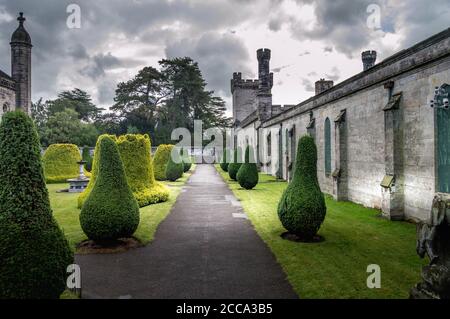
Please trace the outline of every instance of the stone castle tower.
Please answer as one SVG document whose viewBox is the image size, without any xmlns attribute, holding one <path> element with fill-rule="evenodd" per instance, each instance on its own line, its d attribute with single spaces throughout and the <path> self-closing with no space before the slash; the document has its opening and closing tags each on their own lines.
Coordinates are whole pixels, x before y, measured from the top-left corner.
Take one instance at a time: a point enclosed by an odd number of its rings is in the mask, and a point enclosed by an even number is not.
<svg viewBox="0 0 450 319">
<path fill-rule="evenodd" d="M 24 25 L 25 19 L 22 12 L 18 16 L 19 26 L 12 35 L 10 44 L 11 46 L 11 76 L 15 82 L 15 103 L 16 109 L 21 109 L 28 114 L 31 110 L 31 51 L 32 49 L 31 38 L 29 34 L 25 29 Z"/>
<path fill-rule="evenodd" d="M 271 51 L 268 49 L 257 49 L 258 69 L 258 79 L 259 83 L 257 96 L 258 104 L 258 112 L 260 120 L 265 120 L 271 117 L 272 105 L 272 95 L 271 90 L 273 86 L 273 73 L 270 73 L 270 65 Z"/>
<path fill-rule="evenodd" d="M 270 73 L 270 65 L 271 51 L 268 49 L 257 49 L 258 69 L 258 79 L 242 79 L 242 73 L 238 72 L 233 73 L 233 78 L 231 81 L 231 89 L 233 100 L 233 117 L 235 120 L 235 126 L 236 126 L 254 112 L 257 111 L 259 120 L 264 120 L 270 117 L 272 112 L 272 95 L 271 90 L 273 86 L 273 73 Z"/>
</svg>

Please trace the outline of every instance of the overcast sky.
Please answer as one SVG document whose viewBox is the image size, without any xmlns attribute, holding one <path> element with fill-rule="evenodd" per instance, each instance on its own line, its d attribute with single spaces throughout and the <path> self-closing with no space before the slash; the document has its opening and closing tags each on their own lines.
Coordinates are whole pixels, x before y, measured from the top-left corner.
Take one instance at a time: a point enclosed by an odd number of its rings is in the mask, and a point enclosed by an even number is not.
<svg viewBox="0 0 450 319">
<path fill-rule="evenodd" d="M 33 40 L 33 100 L 54 98 L 58 92 L 77 87 L 90 93 L 97 104 L 108 108 L 112 103 L 117 83 L 132 78 L 144 65 L 158 67 L 157 61 L 166 57 L 189 56 L 198 61 L 209 88 L 225 99 L 230 109 L 230 79 L 234 71 L 242 71 L 244 78 L 255 78 L 257 72 L 256 49 L 269 47 L 272 51 L 271 68 L 274 74 L 273 104 L 296 104 L 313 95 L 314 82 L 320 78 L 332 79 L 337 83 L 363 70 L 360 55 L 362 50 L 373 49 L 378 51 L 378 62 L 392 54 L 449 27 L 450 0 L 339 0 L 92 0 L 0 0 L 0 68 L 10 75 L 10 36 L 17 26 L 16 16 L 22 10 L 27 18 L 26 27 Z M 81 9 L 81 29 L 72 29 L 67 26 L 67 6 L 75 2 Z M 380 8 L 380 20 L 375 16 Z"/>
</svg>

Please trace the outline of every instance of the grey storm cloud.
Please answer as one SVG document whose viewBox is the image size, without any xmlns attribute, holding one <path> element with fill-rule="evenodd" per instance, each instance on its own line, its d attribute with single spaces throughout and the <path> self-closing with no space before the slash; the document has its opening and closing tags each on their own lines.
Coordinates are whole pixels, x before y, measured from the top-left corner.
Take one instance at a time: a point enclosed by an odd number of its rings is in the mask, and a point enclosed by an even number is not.
<svg viewBox="0 0 450 319">
<path fill-rule="evenodd" d="M 301 81 L 301 83 L 304 88 L 307 92 L 315 92 L 315 87 L 313 85 L 312 81 L 306 78 L 302 78 Z"/>
<path fill-rule="evenodd" d="M 112 98 L 116 83 L 122 79 L 118 69 L 143 67 L 152 61 L 169 56 L 188 55 L 198 61 L 209 87 L 229 99 L 229 80 L 233 71 L 241 71 L 248 77 L 253 77 L 256 69 L 255 56 L 250 56 L 242 27 L 250 29 L 263 26 L 267 30 L 290 35 L 292 39 L 322 41 L 324 46 L 334 48 L 331 54 L 340 53 L 357 57 L 363 49 L 372 49 L 367 47 L 376 34 L 366 26 L 367 6 L 373 3 L 380 4 L 382 31 L 402 34 L 402 49 L 448 27 L 449 0 L 436 0 L 431 4 L 425 0 L 290 0 L 296 2 L 300 10 L 302 5 L 312 5 L 316 23 L 312 26 L 305 25 L 294 12 L 283 12 L 282 3 L 289 0 L 210 0 L 206 1 L 186 0 L 136 0 L 132 1 L 114 0 L 74 0 L 81 7 L 82 29 L 69 29 L 66 25 L 67 14 L 66 7 L 72 1 L 50 0 L 0 0 L 0 68 L 10 74 L 10 36 L 17 26 L 15 19 L 19 11 L 23 11 L 27 19 L 26 26 L 33 39 L 33 100 L 41 96 L 51 98 L 64 88 L 60 85 L 76 85 L 92 94 L 100 103 L 113 104 Z M 122 43 L 128 43 L 133 49 L 127 57 L 126 47 L 117 47 L 119 37 Z M 338 73 L 330 71 L 328 76 L 339 79 Z M 303 51 L 298 56 L 308 55 L 310 51 Z M 312 84 L 304 82 L 308 89 L 312 89 Z M 291 49 L 287 43 L 285 50 Z M 122 49 L 119 57 L 117 49 Z"/>
<path fill-rule="evenodd" d="M 229 97 L 231 94 L 229 86 L 231 76 L 233 72 L 242 72 L 244 77 L 253 75 L 251 71 L 247 66 L 250 59 L 249 55 L 242 40 L 234 36 L 227 33 L 223 34 L 214 32 L 209 32 L 195 39 L 185 39 L 168 44 L 166 50 L 166 54 L 169 58 L 189 56 L 198 62 L 201 70 L 208 83 L 208 87 L 216 92 Z"/>
</svg>

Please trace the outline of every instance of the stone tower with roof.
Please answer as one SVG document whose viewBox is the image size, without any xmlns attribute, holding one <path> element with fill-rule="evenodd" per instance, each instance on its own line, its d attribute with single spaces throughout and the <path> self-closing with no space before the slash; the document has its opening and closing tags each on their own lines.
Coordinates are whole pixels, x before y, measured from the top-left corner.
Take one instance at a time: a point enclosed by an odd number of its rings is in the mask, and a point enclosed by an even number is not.
<svg viewBox="0 0 450 319">
<path fill-rule="evenodd" d="M 31 53 L 32 47 L 31 38 L 24 26 L 25 18 L 22 12 L 18 16 L 19 25 L 12 35 L 10 44 L 11 46 L 11 76 L 15 83 L 15 108 L 20 109 L 29 114 L 31 110 Z"/>
</svg>

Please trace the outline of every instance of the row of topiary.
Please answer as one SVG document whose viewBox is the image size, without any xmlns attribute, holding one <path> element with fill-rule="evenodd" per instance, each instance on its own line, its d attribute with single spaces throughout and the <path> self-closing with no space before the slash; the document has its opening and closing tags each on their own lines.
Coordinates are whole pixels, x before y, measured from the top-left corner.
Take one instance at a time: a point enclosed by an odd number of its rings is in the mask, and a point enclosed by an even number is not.
<svg viewBox="0 0 450 319">
<path fill-rule="evenodd" d="M 78 207 L 81 208 L 84 202 L 90 193 L 96 182 L 99 171 L 99 164 L 101 159 L 100 150 L 100 144 L 103 139 L 108 137 L 116 143 L 123 163 L 126 177 L 133 193 L 140 207 L 161 202 L 167 201 L 169 196 L 169 189 L 164 185 L 156 181 L 154 175 L 153 164 L 151 156 L 151 142 L 148 135 L 132 134 L 129 134 L 117 137 L 113 135 L 103 135 L 98 138 L 96 147 L 94 153 L 91 178 L 87 187 L 78 199 Z"/>
<path fill-rule="evenodd" d="M 299 140 L 293 178 L 284 192 L 279 202 L 278 209 L 278 216 L 283 226 L 300 240 L 308 241 L 313 240 L 317 233 L 325 218 L 326 212 L 325 200 L 317 178 L 317 150 L 313 137 L 306 135 Z M 220 165 L 223 170 L 228 172 L 230 179 L 238 181 L 241 187 L 247 189 L 251 189 L 257 185 L 258 181 L 258 173 L 257 166 L 252 155 L 251 148 L 247 145 L 245 156 L 245 161 L 241 164 L 239 149 L 235 150 L 233 161 L 229 162 L 229 155 L 225 150 Z"/>
<path fill-rule="evenodd" d="M 241 159 L 241 151 L 238 147 L 233 153 L 233 161 L 228 162 L 230 154 L 225 150 L 223 154 L 222 160 L 220 166 L 224 171 L 228 172 L 229 176 L 232 180 L 238 181 L 241 187 L 248 190 L 253 189 L 258 183 L 259 178 L 257 165 L 253 153 L 253 149 L 248 145 L 245 152 L 245 159 L 243 163 Z"/>
</svg>

